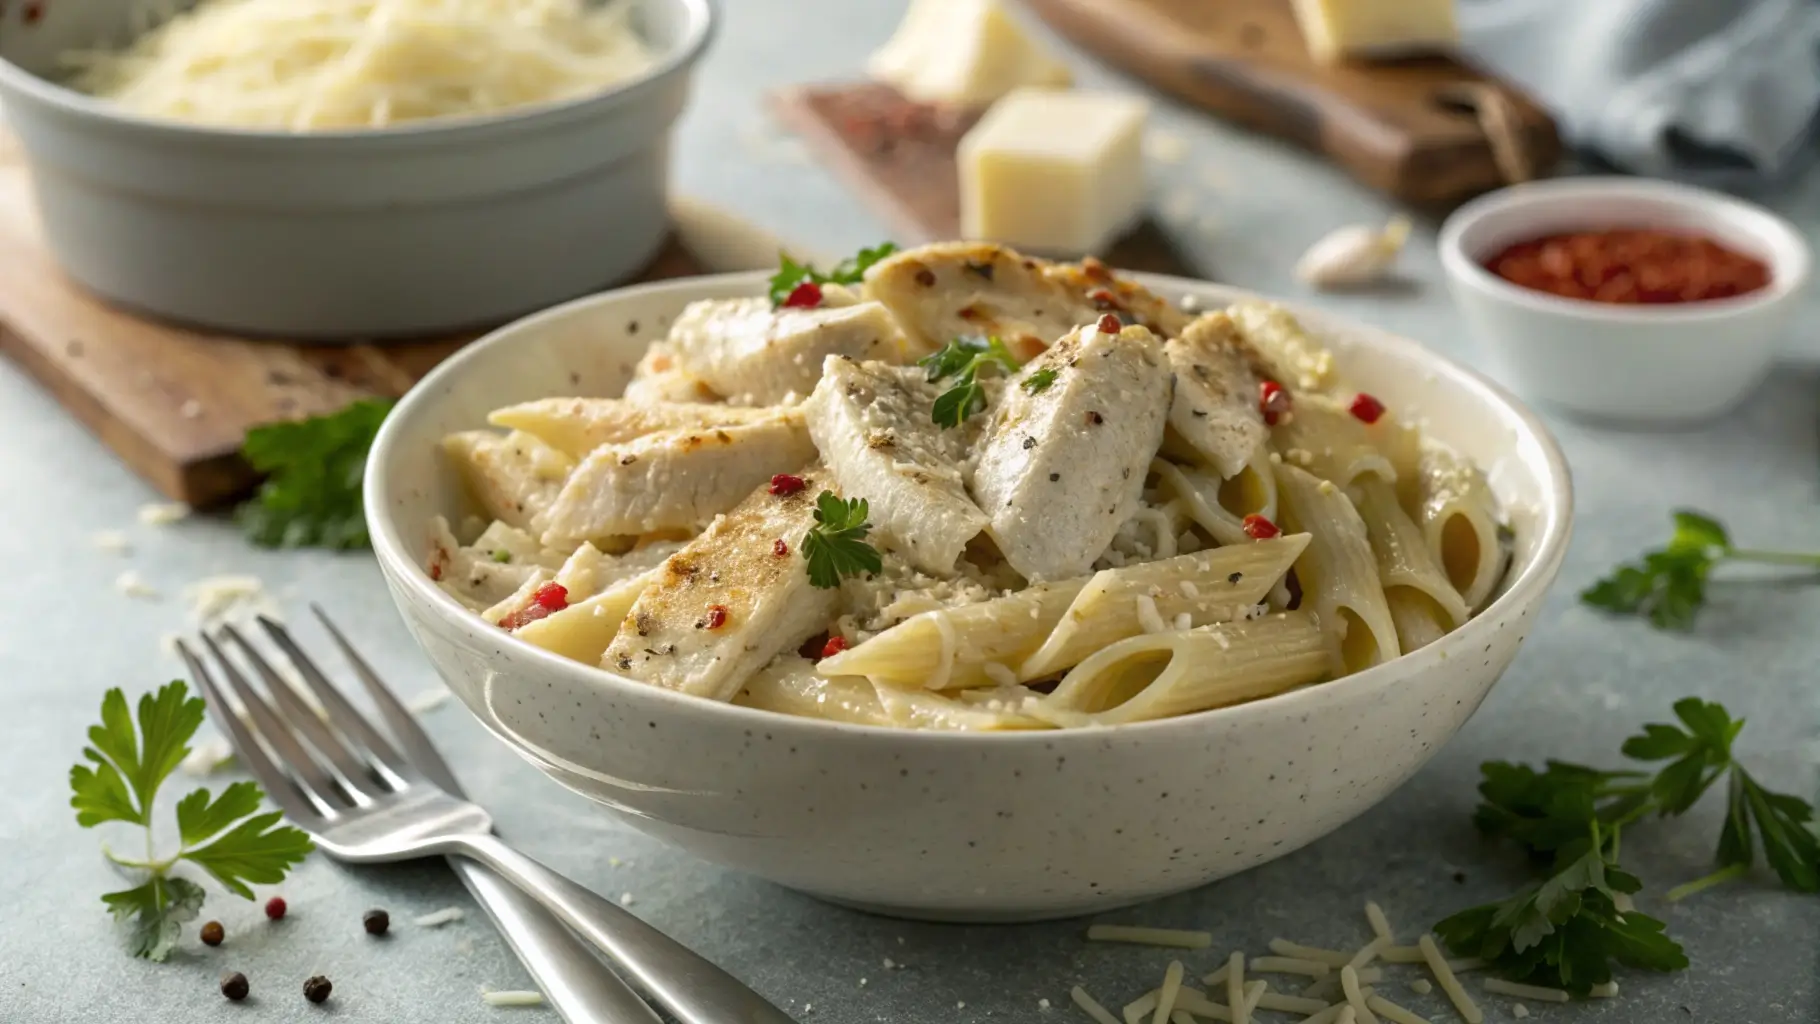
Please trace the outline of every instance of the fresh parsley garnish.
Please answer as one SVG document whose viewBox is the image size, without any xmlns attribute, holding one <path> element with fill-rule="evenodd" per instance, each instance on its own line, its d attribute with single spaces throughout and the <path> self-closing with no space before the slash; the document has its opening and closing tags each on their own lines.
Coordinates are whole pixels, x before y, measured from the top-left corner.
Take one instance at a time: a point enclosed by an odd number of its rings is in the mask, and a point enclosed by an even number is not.
<svg viewBox="0 0 1820 1024">
<path fill-rule="evenodd" d="M 280 812 L 257 813 L 264 794 L 254 782 L 233 782 L 215 797 L 205 788 L 191 792 L 175 804 L 179 847 L 167 857 L 156 857 L 152 827 L 155 798 L 161 786 L 190 752 L 187 745 L 204 718 L 204 701 L 188 696 L 184 683 L 175 681 L 139 700 L 136 723 L 121 689 L 110 689 L 103 698 L 100 724 L 90 728 L 85 761 L 70 769 L 71 801 L 79 825 L 87 829 L 106 822 L 122 822 L 144 828 L 144 860 L 123 857 L 103 846 L 104 856 L 117 865 L 144 877 L 140 885 L 101 896 L 116 919 L 131 926 L 129 945 L 134 955 L 162 962 L 176 944 L 182 923 L 196 918 L 206 894 L 198 884 L 170 872 L 185 861 L 205 871 L 231 892 L 250 900 L 254 896 L 248 884 L 275 884 L 313 848 L 309 838 L 299 829 L 279 825 Z"/>
<path fill-rule="evenodd" d="M 1788 886 L 1804 892 L 1820 891 L 1820 842 L 1812 828 L 1813 809 L 1802 799 L 1766 789 L 1733 759 L 1732 746 L 1744 724 L 1718 704 L 1690 697 L 1673 705 L 1679 724 L 1650 723 L 1622 744 L 1623 755 L 1640 762 L 1669 762 L 1653 773 L 1631 770 L 1608 771 L 1551 760 L 1542 771 L 1503 762 L 1484 763 L 1475 823 L 1487 835 L 1511 840 L 1550 868 L 1550 878 L 1505 901 L 1463 911 L 1435 926 L 1456 954 L 1482 956 L 1513 979 L 1532 979 L 1578 992 L 1609 979 L 1609 961 L 1660 970 L 1685 968 L 1686 958 L 1657 921 L 1622 905 L 1613 895 L 1636 893 L 1641 884 L 1618 867 L 1621 830 L 1647 816 L 1681 816 L 1723 778 L 1728 786 L 1728 809 L 1716 850 L 1717 872 L 1669 891 L 1674 901 L 1744 874 L 1754 862 L 1759 842 L 1769 865 Z"/>
<path fill-rule="evenodd" d="M 833 284 L 850 285 L 860 283 L 869 267 L 898 251 L 896 244 L 888 241 L 870 248 L 863 248 L 854 256 L 841 260 L 826 274 L 819 272 L 810 264 L 797 262 L 786 253 L 779 253 L 780 268 L 769 281 L 769 297 L 773 307 L 780 307 L 798 285 L 806 281 L 818 284 Z"/>
<path fill-rule="evenodd" d="M 319 547 L 331 549 L 355 549 L 369 546 L 362 501 L 362 483 L 369 447 L 393 403 L 386 400 L 362 399 L 332 414 L 256 427 L 247 433 L 241 452 L 254 469 L 267 477 L 254 496 L 237 508 L 236 517 L 249 541 L 264 547 Z"/>
<path fill-rule="evenodd" d="M 1674 532 L 1666 547 L 1645 553 L 1640 562 L 1623 565 L 1581 593 L 1580 598 L 1586 604 L 1615 613 L 1641 615 L 1659 630 L 1688 630 L 1705 601 L 1706 583 L 1713 568 L 1726 561 L 1820 569 L 1820 553 L 1792 553 L 1736 548 L 1723 525 L 1711 517 L 1688 509 L 1674 512 Z"/>
<path fill-rule="evenodd" d="M 880 553 L 864 540 L 872 528 L 866 520 L 870 510 L 865 499 L 854 498 L 844 501 L 828 490 L 818 496 L 814 518 L 817 524 L 808 531 L 802 545 L 812 586 L 823 589 L 838 588 L 842 577 L 881 572 L 883 567 Z"/>
<path fill-rule="evenodd" d="M 1045 367 L 1038 369 L 1020 382 L 1020 386 L 1028 393 L 1034 395 L 1039 394 L 1049 389 L 1056 382 L 1060 372 L 1054 367 Z"/>
<path fill-rule="evenodd" d="M 972 336 L 955 338 L 937 351 L 917 361 L 924 368 L 928 382 L 937 382 L 952 378 L 952 384 L 935 401 L 932 412 L 933 421 L 945 428 L 958 427 L 970 416 L 985 408 L 987 400 L 978 375 L 982 367 L 993 365 L 1008 373 L 1016 370 L 1020 363 L 999 338 Z"/>
</svg>

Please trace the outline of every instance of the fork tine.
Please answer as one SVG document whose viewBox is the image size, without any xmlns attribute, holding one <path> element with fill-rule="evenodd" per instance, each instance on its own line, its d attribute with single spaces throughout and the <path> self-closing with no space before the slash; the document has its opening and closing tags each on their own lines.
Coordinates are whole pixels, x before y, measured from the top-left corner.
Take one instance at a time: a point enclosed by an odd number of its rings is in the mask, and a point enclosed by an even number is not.
<svg viewBox="0 0 1820 1024">
<path fill-rule="evenodd" d="M 458 781 L 414 716 L 396 697 L 367 662 L 363 659 L 319 605 L 312 603 L 310 607 L 354 670 L 386 721 L 394 737 L 404 749 L 404 753 L 424 776 L 450 794 L 460 797 L 466 797 Z"/>
<path fill-rule="evenodd" d="M 277 673 L 252 644 L 230 623 L 223 623 L 221 630 L 239 649 L 294 725 L 311 745 L 326 758 L 345 783 L 369 799 L 377 799 L 386 792 L 386 787 L 375 781 L 373 770 L 335 735 L 299 695 L 294 684 Z"/>
<path fill-rule="evenodd" d="M 312 802 L 281 769 L 275 765 L 226 699 L 203 663 L 185 643 L 179 640 L 176 647 L 202 692 L 212 716 L 227 734 L 232 748 L 251 774 L 257 779 L 269 797 L 297 823 L 314 832 L 320 832 L 326 823 Z"/>
<path fill-rule="evenodd" d="M 328 818 L 350 807 L 355 803 L 302 746 L 284 723 L 245 678 L 212 637 L 205 633 L 200 638 L 216 660 L 229 687 L 247 710 L 253 732 L 262 738 L 296 784 Z"/>
<path fill-rule="evenodd" d="M 296 643 L 284 626 L 261 614 L 256 620 L 293 663 L 306 683 L 322 703 L 331 724 L 358 740 L 376 759 L 402 779 L 417 774 L 396 750 L 340 692 Z"/>
</svg>

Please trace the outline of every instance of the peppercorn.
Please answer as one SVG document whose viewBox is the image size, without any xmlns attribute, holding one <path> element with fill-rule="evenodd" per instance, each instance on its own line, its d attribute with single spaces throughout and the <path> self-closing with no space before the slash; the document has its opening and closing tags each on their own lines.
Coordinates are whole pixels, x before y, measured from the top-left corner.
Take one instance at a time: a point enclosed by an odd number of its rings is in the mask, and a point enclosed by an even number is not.
<svg viewBox="0 0 1820 1024">
<path fill-rule="evenodd" d="M 245 999 L 249 993 L 249 984 L 245 974 L 238 972 L 232 972 L 222 975 L 220 982 L 220 990 L 227 999 L 234 1001 L 239 1001 Z"/>
<path fill-rule="evenodd" d="M 387 933 L 389 926 L 389 913 L 383 909 L 374 908 L 364 913 L 362 919 L 363 926 L 368 935 L 381 936 Z"/>
<path fill-rule="evenodd" d="M 212 947 L 220 945 L 224 939 L 224 929 L 219 921 L 210 921 L 201 926 L 199 937 L 204 944 Z"/>
<path fill-rule="evenodd" d="M 286 915 L 287 909 L 286 901 L 281 897 L 276 897 L 269 898 L 264 907 L 264 912 L 268 918 L 275 921 L 281 919 Z"/>
<path fill-rule="evenodd" d="M 313 1003 L 320 1004 L 329 998 L 332 990 L 332 984 L 325 976 L 317 975 L 310 978 L 304 983 L 303 990 L 306 999 Z"/>
</svg>

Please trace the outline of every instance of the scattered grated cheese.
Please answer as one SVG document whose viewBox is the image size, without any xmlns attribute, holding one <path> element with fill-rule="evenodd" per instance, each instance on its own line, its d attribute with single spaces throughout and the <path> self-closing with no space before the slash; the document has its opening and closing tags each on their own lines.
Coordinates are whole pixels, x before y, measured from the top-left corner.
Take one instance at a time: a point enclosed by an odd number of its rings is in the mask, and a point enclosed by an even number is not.
<svg viewBox="0 0 1820 1024">
<path fill-rule="evenodd" d="M 1277 1010 L 1311 1015 L 1327 1009 L 1329 1005 L 1326 1001 L 1265 991 L 1257 1003 L 1259 1009 Z"/>
<path fill-rule="evenodd" d="M 1200 300 L 1197 296 L 1190 294 L 1183 297 L 1178 304 L 1179 308 L 1185 312 L 1192 313 L 1199 310 L 1201 304 Z"/>
<path fill-rule="evenodd" d="M 208 628 L 230 621 L 260 615 L 277 618 L 278 613 L 261 580 L 251 575 L 235 574 L 206 577 L 185 585 L 184 594 L 190 606 L 191 617 L 200 626 Z"/>
<path fill-rule="evenodd" d="M 115 530 L 106 530 L 93 533 L 91 540 L 96 548 L 105 552 L 122 555 L 130 554 L 132 549 L 130 541 L 123 532 Z"/>
<path fill-rule="evenodd" d="M 1175 1008 L 1177 998 L 1181 991 L 1181 985 L 1184 969 L 1180 960 L 1172 960 L 1167 967 L 1162 984 L 1158 990 L 1153 1024 L 1166 1024 Z"/>
<path fill-rule="evenodd" d="M 1483 1024 L 1483 1013 L 1454 975 L 1446 960 L 1442 956 L 1431 935 L 1423 934 L 1418 943 L 1427 964 L 1437 983 L 1468 1024 Z"/>
<path fill-rule="evenodd" d="M 1154 599 L 1148 595 L 1138 595 L 1134 598 L 1138 622 L 1145 633 L 1150 634 L 1165 632 L 1168 628 L 1161 616 Z"/>
<path fill-rule="evenodd" d="M 157 599 L 160 595 L 158 591 L 145 582 L 139 573 L 130 570 L 121 573 L 115 580 L 115 588 L 122 594 L 128 597 L 151 600 Z"/>
<path fill-rule="evenodd" d="M 1050 1001 L 1046 998 L 1039 998 L 1038 1003 L 1037 1003 L 1039 1011 L 1048 1011 L 1051 1007 Z"/>
<path fill-rule="evenodd" d="M 1120 1015 L 1127 1024 L 1138 1024 L 1155 1009 L 1159 1001 L 1160 989 L 1154 989 L 1121 1008 Z"/>
<path fill-rule="evenodd" d="M 180 765 L 185 773 L 194 777 L 205 777 L 219 770 L 233 759 L 233 750 L 226 739 L 217 735 L 211 736 L 197 744 L 183 760 Z"/>
<path fill-rule="evenodd" d="M 1373 993 L 1366 1001 L 1371 1010 L 1395 1024 L 1433 1024 L 1429 1020 L 1397 1004 L 1391 1002 Z"/>
<path fill-rule="evenodd" d="M 1166 130 L 1153 128 L 1144 135 L 1142 147 L 1146 156 L 1157 162 L 1171 165 L 1180 163 L 1187 157 L 1188 143 L 1182 136 Z"/>
<path fill-rule="evenodd" d="M 1530 1012 L 1525 1005 L 1518 1003 L 1513 1006 L 1512 1011 L 1513 1017 L 1520 1019 L 1525 1019 L 1530 1016 Z"/>
<path fill-rule="evenodd" d="M 1592 998 L 1614 998 L 1620 993 L 1617 981 L 1610 981 L 1592 987 L 1589 993 Z"/>
<path fill-rule="evenodd" d="M 149 503 L 140 506 L 137 515 L 140 522 L 147 525 L 161 526 L 173 524 L 186 518 L 191 514 L 191 509 L 186 503 L 176 502 L 172 503 Z"/>
<path fill-rule="evenodd" d="M 544 1005 L 545 999 L 541 992 L 533 990 L 503 990 L 497 991 L 482 989 L 481 1000 L 488 1005 L 496 1007 L 534 1007 Z"/>
<path fill-rule="evenodd" d="M 1380 953 L 1380 957 L 1384 962 L 1392 964 L 1414 964 L 1423 963 L 1425 959 L 1419 945 L 1401 946 L 1392 945 L 1384 948 Z"/>
<path fill-rule="evenodd" d="M 1345 995 L 1347 1004 L 1353 1009 L 1360 1024 L 1376 1024 L 1376 1018 L 1366 1003 L 1366 995 L 1362 990 L 1356 969 L 1349 965 L 1341 968 L 1339 975 L 1342 989 Z"/>
<path fill-rule="evenodd" d="M 1380 936 L 1357 951 L 1347 965 L 1357 970 L 1362 970 L 1378 956 L 1383 948 L 1389 944 L 1389 938 Z"/>
<path fill-rule="evenodd" d="M 626 907 L 632 906 L 635 902 L 635 898 L 633 894 L 629 892 L 621 893 L 619 902 Z"/>
<path fill-rule="evenodd" d="M 1248 990 L 1244 979 L 1245 959 L 1243 952 L 1235 951 L 1229 956 L 1227 978 L 1225 982 L 1228 996 L 1228 1005 L 1231 1010 L 1235 1024 L 1249 1024 Z"/>
<path fill-rule="evenodd" d="M 1097 924 L 1088 928 L 1087 937 L 1089 941 L 1115 942 L 1192 949 L 1208 948 L 1213 938 L 1209 932 L 1117 925 Z"/>
<path fill-rule="evenodd" d="M 1351 962 L 1353 954 L 1340 951 L 1302 945 L 1280 938 L 1274 938 L 1267 943 L 1271 951 L 1281 956 L 1313 961 L 1327 964 L 1331 967 L 1344 967 Z"/>
<path fill-rule="evenodd" d="M 1307 975 L 1314 978 L 1325 978 L 1331 971 L 1330 965 L 1316 961 L 1287 957 L 1270 956 L 1252 958 L 1249 963 L 1249 971 L 1266 973 L 1286 973 Z"/>
<path fill-rule="evenodd" d="M 1561 989 L 1523 984 L 1496 978 L 1487 978 L 1484 983 L 1484 988 L 1488 992 L 1515 997 L 1534 999 L 1538 1001 L 1563 1003 L 1571 1000 L 1569 993 Z"/>
<path fill-rule="evenodd" d="M 423 691 L 416 695 L 406 703 L 407 710 L 414 714 L 423 714 L 435 709 L 447 702 L 451 695 L 447 687 Z"/>
<path fill-rule="evenodd" d="M 1098 1024 L 1121 1024 L 1118 1020 L 1080 986 L 1076 985 L 1071 990 L 1070 995 L 1073 1002 Z"/>
<path fill-rule="evenodd" d="M 449 907 L 417 917 L 413 920 L 413 924 L 420 927 L 431 928 L 438 927 L 462 920 L 465 916 L 465 910 L 458 907 Z"/>
<path fill-rule="evenodd" d="M 1382 908 L 1374 901 L 1367 901 L 1364 908 L 1365 915 L 1374 933 L 1382 942 L 1379 953 L 1393 945 L 1394 941 L 1394 932 Z"/>
<path fill-rule="evenodd" d="M 885 957 L 882 962 L 884 969 L 889 970 L 893 969 L 897 966 L 891 958 Z"/>
<path fill-rule="evenodd" d="M 1351 1006 L 1344 1003 L 1338 1003 L 1315 1015 L 1305 1019 L 1301 1024 L 1353 1024 L 1356 1020 L 1356 1016 Z"/>
<path fill-rule="evenodd" d="M 1417 979 L 1409 985 L 1411 990 L 1417 994 L 1422 995 L 1430 994 L 1433 990 L 1433 985 L 1426 979 Z"/>
</svg>

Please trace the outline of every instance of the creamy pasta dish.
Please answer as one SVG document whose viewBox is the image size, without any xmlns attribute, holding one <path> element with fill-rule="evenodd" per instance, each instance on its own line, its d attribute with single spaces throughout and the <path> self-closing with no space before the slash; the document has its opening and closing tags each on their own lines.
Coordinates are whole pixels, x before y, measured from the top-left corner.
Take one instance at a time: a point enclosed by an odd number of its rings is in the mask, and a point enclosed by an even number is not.
<svg viewBox="0 0 1820 1024">
<path fill-rule="evenodd" d="M 554 397 L 495 410 L 491 429 L 449 435 L 443 445 L 488 521 L 432 522 L 428 572 L 442 588 L 491 623 L 537 646 L 648 685 L 771 711 L 889 727 L 990 730 L 1073 728 L 1164 718 L 1250 701 L 1356 672 L 1437 641 L 1489 601 L 1507 562 L 1495 503 L 1481 471 L 1337 377 L 1330 354 L 1283 309 L 1257 301 L 1195 316 L 1093 261 L 1053 264 L 985 243 L 941 243 L 907 251 L 871 250 L 825 274 L 786 261 L 767 297 L 694 301 L 647 352 L 621 398 Z"/>
</svg>

